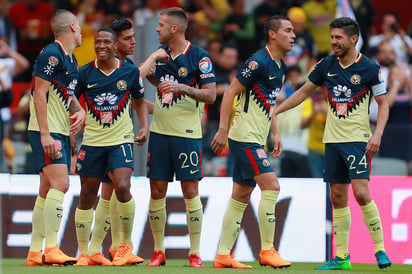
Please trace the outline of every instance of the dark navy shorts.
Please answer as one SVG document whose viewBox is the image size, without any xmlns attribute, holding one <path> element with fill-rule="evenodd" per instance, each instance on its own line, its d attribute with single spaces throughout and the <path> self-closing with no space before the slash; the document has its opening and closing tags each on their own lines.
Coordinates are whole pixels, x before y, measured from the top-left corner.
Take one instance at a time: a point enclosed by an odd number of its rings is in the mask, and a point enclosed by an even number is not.
<svg viewBox="0 0 412 274">
<path fill-rule="evenodd" d="M 233 155 L 235 160 L 235 164 L 233 176 L 233 181 L 236 182 L 246 184 L 250 186 L 255 187 L 257 182 L 253 179 L 258 174 L 274 172 L 273 168 L 262 145 L 255 143 L 238 142 L 233 140 L 229 139 L 229 145 L 230 151 Z"/>
<path fill-rule="evenodd" d="M 350 183 L 351 179 L 369 179 L 370 173 L 370 164 L 371 158 L 365 154 L 367 142 L 350 142 L 348 143 L 326 143 L 325 148 L 325 166 L 324 181 L 330 183 Z"/>
<path fill-rule="evenodd" d="M 118 168 L 124 167 L 134 169 L 133 144 L 129 143 L 124 143 L 124 144 L 102 147 L 98 147 L 92 146 L 82 145 L 80 149 L 77 157 L 76 172 L 81 176 L 88 177 L 101 178 L 105 178 L 108 172 L 110 172 Z"/>
<path fill-rule="evenodd" d="M 66 164 L 68 168 L 68 171 L 70 171 L 71 159 L 71 152 L 70 137 L 60 134 L 54 133 L 50 133 L 51 137 L 55 140 L 58 145 L 60 152 L 58 156 L 54 159 L 51 159 L 49 156 L 45 155 L 44 150 L 41 144 L 40 131 L 28 131 L 28 136 L 29 140 L 33 153 L 35 157 L 35 166 L 38 171 L 41 171 L 44 166 L 51 164 Z"/>
<path fill-rule="evenodd" d="M 202 163 L 202 139 L 195 139 L 164 135 L 150 132 L 150 135 L 148 148 L 147 171 L 147 177 L 162 180 L 173 181 L 173 176 L 176 175 L 176 180 L 194 180 L 203 178 Z"/>
</svg>

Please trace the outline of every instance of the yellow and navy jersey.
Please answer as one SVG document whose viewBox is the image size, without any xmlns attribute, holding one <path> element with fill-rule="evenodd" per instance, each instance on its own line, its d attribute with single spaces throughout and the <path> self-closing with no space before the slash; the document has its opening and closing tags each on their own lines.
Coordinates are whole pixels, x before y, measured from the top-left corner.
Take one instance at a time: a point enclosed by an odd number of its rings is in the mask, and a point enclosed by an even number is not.
<svg viewBox="0 0 412 274">
<path fill-rule="evenodd" d="M 189 138 L 202 138 L 201 123 L 201 119 L 204 108 L 204 103 L 195 100 L 181 92 L 177 93 L 162 93 L 157 90 L 153 116 L 149 131 L 165 135 Z M 168 81 L 184 84 L 196 88 L 201 88 L 201 85 L 208 83 L 216 82 L 215 74 L 209 54 L 204 50 L 188 42 L 187 46 L 184 52 L 175 57 L 171 56 L 167 46 L 161 45 L 169 54 L 169 60 L 166 64 L 162 61 L 157 61 L 155 73 L 157 84 Z"/>
<path fill-rule="evenodd" d="M 328 90 L 328 110 L 323 141 L 325 143 L 368 141 L 371 136 L 369 113 L 369 108 L 371 96 L 378 96 L 386 93 L 382 78 L 380 74 L 380 69 L 377 64 L 365 56 L 359 53 L 358 57 L 355 62 L 348 66 L 344 67 L 339 63 L 339 59 L 334 55 L 328 56 L 319 61 L 308 77 L 310 81 L 319 86 L 325 83 Z"/>
<path fill-rule="evenodd" d="M 125 143 L 130 143 L 134 141 L 134 135 L 131 111 L 131 102 L 132 98 L 140 99 L 144 97 L 143 81 L 140 76 L 140 70 L 133 65 L 115 58 L 117 66 L 112 72 L 106 73 L 99 68 L 96 60 L 87 64 L 80 69 L 79 82 L 76 92 L 76 96 L 79 97 L 83 94 L 86 107 L 86 122 L 82 145 L 101 146 L 115 145 Z"/>
<path fill-rule="evenodd" d="M 285 77 L 286 66 L 282 59 L 280 64 L 275 61 L 271 55 L 269 49 L 265 47 L 254 54 L 246 61 L 236 76 L 239 81 L 245 86 L 245 90 L 240 93 L 237 103 L 235 115 L 229 133 L 228 137 L 233 140 L 240 142 L 246 142 L 257 143 L 262 145 L 266 144 L 266 142 L 270 128 L 272 116 L 276 101 L 278 95 L 284 82 Z"/>
<path fill-rule="evenodd" d="M 33 97 L 35 90 L 35 78 L 39 77 L 51 83 L 46 96 L 47 102 L 47 121 L 50 133 L 56 133 L 68 136 L 70 127 L 69 112 L 69 106 L 74 94 L 75 89 L 78 81 L 78 75 L 79 71 L 76 59 L 73 54 L 71 57 L 65 50 L 60 41 L 56 40 L 45 47 L 40 53 L 35 62 L 34 66 L 33 79 L 31 87 L 30 116 L 28 130 L 40 131 L 34 106 Z"/>
</svg>

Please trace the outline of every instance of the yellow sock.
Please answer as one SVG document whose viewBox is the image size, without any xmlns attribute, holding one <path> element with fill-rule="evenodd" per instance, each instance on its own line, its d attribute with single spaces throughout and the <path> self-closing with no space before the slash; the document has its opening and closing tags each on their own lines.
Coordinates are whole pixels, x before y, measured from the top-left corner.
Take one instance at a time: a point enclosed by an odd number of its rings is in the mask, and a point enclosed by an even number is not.
<svg viewBox="0 0 412 274">
<path fill-rule="evenodd" d="M 118 201 L 114 190 L 113 192 L 110 201 L 110 215 L 111 231 L 112 243 L 111 245 L 112 249 L 116 250 L 121 242 L 122 240 L 122 230 L 120 224 L 120 220 L 117 208 L 117 205 Z"/>
<path fill-rule="evenodd" d="M 118 212 L 120 221 L 120 225 L 122 230 L 122 243 L 125 243 L 129 245 L 132 244 L 132 233 L 134 221 L 135 211 L 135 201 L 133 197 L 129 201 L 124 203 L 118 202 L 117 205 Z"/>
<path fill-rule="evenodd" d="M 375 253 L 379 251 L 385 251 L 384 245 L 383 234 L 383 230 L 379 213 L 379 211 L 374 201 L 371 201 L 370 203 L 364 206 L 361 206 L 362 213 L 364 221 L 368 229 L 375 247 Z"/>
<path fill-rule="evenodd" d="M 42 250 L 44 237 L 45 237 L 44 226 L 44 209 L 45 199 L 39 196 L 37 196 L 33 210 L 32 221 L 32 230 L 31 241 L 29 251 L 38 251 Z"/>
<path fill-rule="evenodd" d="M 100 252 L 103 241 L 107 234 L 107 232 L 110 228 L 110 200 L 105 200 L 100 197 L 98 204 L 96 208 L 95 217 L 95 221 L 92 236 L 90 242 L 89 250 L 89 254 L 92 255 Z"/>
<path fill-rule="evenodd" d="M 166 198 L 155 200 L 151 198 L 149 204 L 149 221 L 153 237 L 154 243 L 154 251 L 160 251 L 165 252 L 164 243 L 164 236 L 166 220 Z"/>
<path fill-rule="evenodd" d="M 275 214 L 275 208 L 276 202 L 280 191 L 270 190 L 266 190 L 261 192 L 261 199 L 259 204 L 258 215 L 259 230 L 260 234 L 261 242 L 261 250 L 268 250 L 273 247 L 273 243 L 275 230 L 275 223 L 276 219 Z"/>
<path fill-rule="evenodd" d="M 233 247 L 235 241 L 239 233 L 240 229 L 241 222 L 243 217 L 244 211 L 246 208 L 247 204 L 231 199 L 227 208 L 224 216 L 222 228 L 221 237 L 219 244 L 218 252 L 217 253 L 221 255 L 229 255 Z"/>
<path fill-rule="evenodd" d="M 50 248 L 57 246 L 57 234 L 59 230 L 61 222 L 61 219 L 63 215 L 63 209 L 64 193 L 58 190 L 54 189 L 50 189 L 46 197 L 44 207 L 44 223 L 45 231 L 46 247 Z"/>
<path fill-rule="evenodd" d="M 189 254 L 200 254 L 200 243 L 201 233 L 203 214 L 203 207 L 199 195 L 191 199 L 184 199 L 186 208 L 186 215 L 188 227 L 190 238 L 190 247 Z"/>
<path fill-rule="evenodd" d="M 351 215 L 349 206 L 344 208 L 333 209 L 333 228 L 335 240 L 336 248 L 336 256 L 341 258 L 345 258 L 348 254 L 349 233 L 351 224 Z"/>
<path fill-rule="evenodd" d="M 75 215 L 75 223 L 77 240 L 80 254 L 89 254 L 89 242 L 91 230 L 91 226 L 93 221 L 93 208 L 86 210 L 82 210 L 78 208 L 76 208 Z"/>
</svg>

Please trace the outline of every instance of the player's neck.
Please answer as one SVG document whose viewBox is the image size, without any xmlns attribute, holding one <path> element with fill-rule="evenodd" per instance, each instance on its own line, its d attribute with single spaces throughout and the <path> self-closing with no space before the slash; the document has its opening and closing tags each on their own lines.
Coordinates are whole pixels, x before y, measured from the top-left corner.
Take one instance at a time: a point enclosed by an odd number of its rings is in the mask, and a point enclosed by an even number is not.
<svg viewBox="0 0 412 274">
<path fill-rule="evenodd" d="M 355 49 L 353 49 L 349 51 L 348 52 L 344 57 L 339 57 L 339 63 L 344 67 L 346 67 L 354 63 L 358 58 L 360 53 Z"/>
<path fill-rule="evenodd" d="M 265 45 L 268 51 L 269 51 L 272 58 L 279 64 L 280 64 L 281 60 L 285 53 L 283 51 L 279 50 L 279 48 L 269 43 Z"/>
<path fill-rule="evenodd" d="M 64 36 L 59 36 L 61 37 L 56 37 L 55 40 L 59 41 L 61 44 L 64 50 L 68 55 L 72 56 L 73 52 L 75 48 L 75 46 L 72 41 L 72 40 L 67 38 Z"/>
<path fill-rule="evenodd" d="M 112 59 L 102 60 L 97 60 L 97 64 L 98 68 L 106 73 L 110 73 L 111 72 L 116 68 L 118 64 L 116 58 L 110 58 Z"/>
<path fill-rule="evenodd" d="M 186 40 L 184 36 L 180 36 L 182 37 L 177 37 L 169 42 L 168 44 L 171 55 L 175 57 L 176 56 L 177 56 L 185 51 L 189 42 Z"/>
<path fill-rule="evenodd" d="M 127 55 L 122 53 L 118 51 L 116 51 L 116 55 L 120 60 L 125 61 L 126 61 L 126 57 Z"/>
</svg>

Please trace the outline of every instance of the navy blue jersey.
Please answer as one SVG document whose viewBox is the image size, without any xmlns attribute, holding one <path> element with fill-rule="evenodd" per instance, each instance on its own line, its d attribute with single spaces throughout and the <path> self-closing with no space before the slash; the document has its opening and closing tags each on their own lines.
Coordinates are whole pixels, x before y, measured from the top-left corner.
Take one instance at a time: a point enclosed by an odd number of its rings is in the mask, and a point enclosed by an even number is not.
<svg viewBox="0 0 412 274">
<path fill-rule="evenodd" d="M 131 98 L 139 99 L 144 97 L 143 81 L 141 79 L 139 70 L 134 65 L 115 59 L 118 63 L 117 68 L 108 74 L 99 69 L 96 60 L 87 64 L 80 69 L 80 74 L 78 87 L 76 91 L 77 98 L 83 93 L 87 111 L 86 121 L 86 125 L 84 130 L 83 145 L 100 146 L 114 145 L 133 142 L 134 138 L 133 126 L 130 109 L 131 103 Z"/>
<path fill-rule="evenodd" d="M 276 102 L 276 98 L 280 91 L 285 78 L 286 65 L 283 61 L 279 64 L 274 60 L 266 46 L 254 54 L 247 60 L 239 71 L 236 77 L 246 88 L 240 95 L 236 107 L 236 112 L 229 133 L 228 137 L 233 140 L 240 142 L 249 142 L 264 145 L 266 141 L 270 128 L 273 110 Z"/>
<path fill-rule="evenodd" d="M 73 96 L 78 80 L 78 74 L 79 72 L 76 58 L 72 55 L 67 54 L 60 41 L 55 41 L 45 47 L 40 53 L 36 60 L 34 67 L 34 75 L 31 90 L 31 98 L 35 91 L 35 77 L 41 78 L 51 83 L 47 96 L 47 120 L 50 133 L 58 133 L 68 136 L 70 127 L 69 114 L 69 106 Z M 30 117 L 28 130 L 39 131 L 39 128 L 33 101 L 33 97 L 30 101 Z"/>
<path fill-rule="evenodd" d="M 150 131 L 165 135 L 176 136 L 191 138 L 202 138 L 201 123 L 201 118 L 204 108 L 204 104 L 193 99 L 181 92 L 177 93 L 161 93 L 157 90 L 156 102 L 155 100 L 154 111 Z M 188 42 L 187 47 L 183 53 L 174 57 L 169 54 L 170 58 L 168 62 L 158 61 L 156 64 L 156 69 L 155 74 L 157 83 L 168 81 L 175 82 L 198 88 L 203 84 L 216 82 L 215 74 L 209 54 L 204 50 Z M 162 46 L 168 52 L 167 46 Z"/>
<path fill-rule="evenodd" d="M 372 94 L 376 96 L 387 93 L 380 75 L 379 65 L 360 53 L 355 62 L 348 66 L 344 67 L 339 63 L 339 59 L 334 55 L 328 56 L 319 61 L 308 77 L 310 81 L 319 86 L 325 83 L 328 90 L 328 111 L 323 140 L 326 143 L 363 141 L 367 142 L 371 136 L 369 112 L 369 106 Z"/>
</svg>

